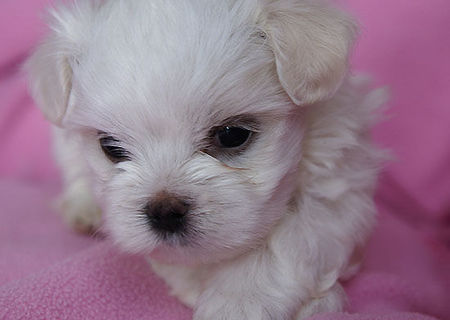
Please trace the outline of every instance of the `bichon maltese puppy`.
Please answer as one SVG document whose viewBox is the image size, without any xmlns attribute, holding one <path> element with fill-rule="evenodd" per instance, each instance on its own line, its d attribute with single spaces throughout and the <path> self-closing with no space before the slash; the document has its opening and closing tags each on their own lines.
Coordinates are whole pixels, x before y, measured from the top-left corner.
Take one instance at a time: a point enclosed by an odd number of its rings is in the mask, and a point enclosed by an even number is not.
<svg viewBox="0 0 450 320">
<path fill-rule="evenodd" d="M 51 32 L 27 63 L 33 96 L 47 118 L 54 124 L 55 150 L 64 178 L 62 210 L 70 225 L 82 231 L 98 228 L 103 217 L 105 231 L 125 250 L 147 255 L 156 273 L 167 282 L 175 296 L 194 309 L 194 319 L 303 319 L 317 312 L 342 310 L 345 295 L 339 281 L 355 272 L 361 250 L 374 222 L 373 193 L 380 153 L 369 141 L 368 131 L 374 119 L 373 111 L 384 101 L 382 92 L 369 90 L 366 82 L 348 76 L 348 57 L 356 27 L 347 15 L 326 3 L 316 0 L 103 0 L 79 0 L 72 4 L 51 10 Z"/>
</svg>

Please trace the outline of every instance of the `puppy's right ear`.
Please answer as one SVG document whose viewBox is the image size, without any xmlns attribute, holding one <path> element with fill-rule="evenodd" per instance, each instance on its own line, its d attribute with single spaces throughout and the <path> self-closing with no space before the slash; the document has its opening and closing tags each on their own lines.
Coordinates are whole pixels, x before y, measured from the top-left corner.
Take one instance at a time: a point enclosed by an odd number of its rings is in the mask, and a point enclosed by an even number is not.
<svg viewBox="0 0 450 320">
<path fill-rule="evenodd" d="M 80 1 L 69 7 L 60 7 L 49 11 L 49 24 L 51 32 L 48 36 L 39 46 L 25 64 L 25 69 L 29 76 L 31 93 L 34 99 L 46 118 L 56 125 L 61 126 L 67 110 L 72 88 L 73 67 L 76 65 L 81 54 L 83 43 L 89 30 L 89 26 L 88 22 L 92 21 L 95 7 L 98 7 L 97 1 Z"/>
</svg>

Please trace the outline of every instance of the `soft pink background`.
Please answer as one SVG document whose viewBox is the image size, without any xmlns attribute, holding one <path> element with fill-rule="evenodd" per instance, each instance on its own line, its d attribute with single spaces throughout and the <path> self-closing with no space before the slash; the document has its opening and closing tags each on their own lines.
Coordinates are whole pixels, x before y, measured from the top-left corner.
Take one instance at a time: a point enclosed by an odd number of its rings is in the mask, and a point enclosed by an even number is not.
<svg viewBox="0 0 450 320">
<path fill-rule="evenodd" d="M 372 73 L 377 84 L 389 87 L 392 97 L 386 120 L 375 128 L 374 137 L 378 144 L 392 150 L 396 158 L 387 167 L 381 179 L 377 194 L 380 222 L 368 249 L 366 262 L 360 274 L 346 286 L 350 299 L 349 314 L 318 315 L 316 319 L 432 319 L 427 316 L 450 319 L 450 179 L 450 2 L 446 0 L 343 0 L 361 21 L 362 31 L 353 59 L 354 71 Z M 190 312 L 168 296 L 165 286 L 153 275 L 141 258 L 120 254 L 106 242 L 75 235 L 61 223 L 50 204 L 58 188 L 58 174 L 50 154 L 48 126 L 28 95 L 24 77 L 19 71 L 24 59 L 45 30 L 39 17 L 41 10 L 48 0 L 1 0 L 0 5 L 0 319 L 189 319 Z"/>
</svg>

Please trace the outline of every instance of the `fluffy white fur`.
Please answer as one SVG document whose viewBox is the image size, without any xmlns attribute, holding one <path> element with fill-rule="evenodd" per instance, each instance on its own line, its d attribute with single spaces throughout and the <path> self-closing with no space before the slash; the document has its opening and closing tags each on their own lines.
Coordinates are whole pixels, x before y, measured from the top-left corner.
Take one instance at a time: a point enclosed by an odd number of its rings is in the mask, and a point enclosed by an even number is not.
<svg viewBox="0 0 450 320">
<path fill-rule="evenodd" d="M 51 33 L 28 61 L 32 92 L 43 113 L 54 125 L 56 154 L 62 169 L 65 185 L 62 209 L 69 223 L 81 231 L 100 227 L 100 207 L 104 215 L 105 229 L 123 249 L 148 255 L 155 270 L 170 286 L 174 295 L 194 309 L 194 319 L 302 319 L 317 312 L 341 310 L 346 299 L 338 279 L 350 276 L 356 269 L 358 257 L 374 221 L 373 191 L 380 153 L 369 143 L 368 130 L 374 120 L 373 112 L 385 99 L 382 91 L 370 91 L 366 82 L 348 76 L 347 61 L 355 31 L 354 23 L 348 16 L 324 2 L 309 0 L 189 0 L 179 1 L 155 0 L 114 0 L 96 1 L 80 0 L 71 5 L 51 10 Z M 142 207 L 162 190 L 194 199 L 196 206 L 189 212 L 193 232 L 184 239 L 172 238 L 162 239 L 142 221 Z M 260 124 L 247 148 L 237 156 L 211 155 L 203 151 L 210 129 L 243 114 Z M 103 154 L 98 141 L 98 131 L 113 135 L 132 156 L 131 160 L 114 164 Z"/>
</svg>

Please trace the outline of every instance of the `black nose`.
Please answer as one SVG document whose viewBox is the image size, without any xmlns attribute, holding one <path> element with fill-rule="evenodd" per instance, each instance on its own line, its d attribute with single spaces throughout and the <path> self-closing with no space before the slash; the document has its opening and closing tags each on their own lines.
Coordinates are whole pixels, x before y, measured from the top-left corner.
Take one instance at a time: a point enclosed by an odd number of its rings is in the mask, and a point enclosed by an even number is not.
<svg viewBox="0 0 450 320">
<path fill-rule="evenodd" d="M 180 233 L 185 230 L 186 222 L 186 215 L 189 210 L 190 206 L 189 202 L 185 199 L 165 192 L 162 192 L 155 196 L 148 204 L 145 209 L 145 213 L 148 217 L 151 227 L 156 230 L 163 232 L 166 234 Z"/>
</svg>

